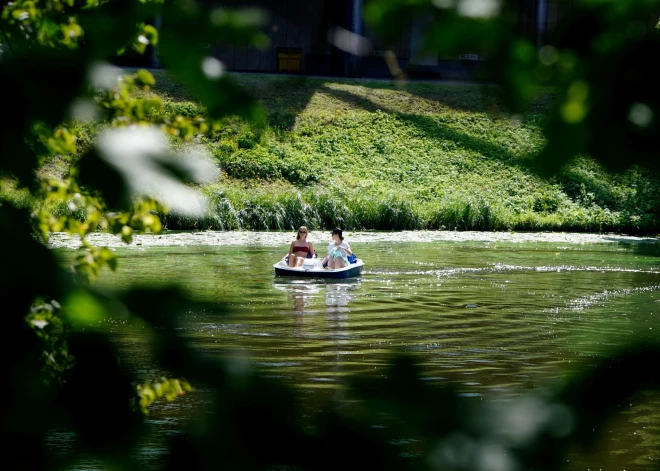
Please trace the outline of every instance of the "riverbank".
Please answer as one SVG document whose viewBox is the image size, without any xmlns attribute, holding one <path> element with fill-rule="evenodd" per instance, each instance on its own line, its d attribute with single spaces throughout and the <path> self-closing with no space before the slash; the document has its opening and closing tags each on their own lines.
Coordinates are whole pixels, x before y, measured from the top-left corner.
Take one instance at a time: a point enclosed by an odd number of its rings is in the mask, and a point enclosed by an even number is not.
<svg viewBox="0 0 660 471">
<path fill-rule="evenodd" d="M 442 241 L 453 242 L 526 243 L 539 242 L 577 244 L 640 244 L 660 244 L 660 239 L 655 237 L 638 237 L 613 234 L 501 232 L 467 231 L 409 231 L 387 232 L 363 232 L 357 231 L 344 234 L 351 244 L 365 244 L 381 242 L 433 242 Z M 142 248 L 151 247 L 184 246 L 258 246 L 271 247 L 278 246 L 287 247 L 296 235 L 291 232 L 216 231 L 177 232 L 175 231 L 156 235 L 146 234 L 134 236 L 132 244 L 124 244 L 119 236 L 103 233 L 93 233 L 88 236 L 89 242 L 97 246 Z M 69 236 L 65 233 L 52 233 L 48 244 L 50 248 L 76 249 L 80 247 L 80 238 Z M 310 233 L 310 239 L 321 251 L 325 246 L 330 235 L 322 231 Z"/>
<path fill-rule="evenodd" d="M 654 175 L 635 169 L 621 175 L 609 174 L 589 158 L 579 159 L 554 178 L 540 178 L 532 169 L 532 158 L 544 145 L 542 130 L 544 117 L 554 97 L 546 92 L 523 116 L 511 115 L 497 99 L 495 87 L 411 82 L 400 88 L 391 82 L 343 80 L 240 74 L 234 78 L 260 101 L 265 111 L 264 121 L 254 124 L 231 118 L 218 138 L 204 142 L 223 170 L 223 178 L 202 189 L 211 202 L 209 217 L 198 219 L 165 217 L 169 229 L 286 230 L 305 224 L 313 228 L 343 227 L 348 229 L 399 230 L 424 229 L 497 230 L 610 231 L 632 233 L 658 233 L 660 226 L 660 180 Z M 167 102 L 166 110 L 191 116 L 202 112 L 184 89 L 159 70 L 155 92 Z"/>
<path fill-rule="evenodd" d="M 289 230 L 304 224 L 313 229 L 339 227 L 351 230 L 499 230 L 605 232 L 654 235 L 660 232 L 660 178 L 639 168 L 620 174 L 610 174 L 586 156 L 578 159 L 553 178 L 542 178 L 533 171 L 533 157 L 544 145 L 542 129 L 546 113 L 554 98 L 549 92 L 541 96 L 525 115 L 511 115 L 498 100 L 493 86 L 410 83 L 401 88 L 390 82 L 338 80 L 270 75 L 237 74 L 234 79 L 258 99 L 263 108 L 263 119 L 250 123 L 235 117 L 224 119 L 222 131 L 195 143 L 206 148 L 222 171 L 219 179 L 199 188 L 209 198 L 209 214 L 201 219 L 163 215 L 164 227 L 173 230 Z M 151 93 L 164 100 L 163 112 L 171 118 L 204 116 L 204 109 L 195 101 L 189 91 L 162 71 L 153 71 L 157 82 Z M 66 174 L 67 159 L 51 160 L 43 171 L 57 179 Z M 86 139 L 93 139 L 94 130 L 83 129 Z M 61 204 L 56 211 L 68 213 L 67 204 Z"/>
</svg>

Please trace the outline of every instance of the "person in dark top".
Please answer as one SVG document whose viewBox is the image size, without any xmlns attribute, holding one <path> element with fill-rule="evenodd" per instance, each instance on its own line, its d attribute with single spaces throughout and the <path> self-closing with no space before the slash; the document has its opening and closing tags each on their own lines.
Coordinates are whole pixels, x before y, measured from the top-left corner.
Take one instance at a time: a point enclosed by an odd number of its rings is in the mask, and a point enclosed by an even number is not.
<svg viewBox="0 0 660 471">
<path fill-rule="evenodd" d="M 288 261 L 289 267 L 298 267 L 302 266 L 303 262 L 308 255 L 308 254 L 315 255 L 313 244 L 311 242 L 307 242 L 308 230 L 306 226 L 301 226 L 298 231 L 296 240 L 291 243 L 288 255 Z"/>
</svg>

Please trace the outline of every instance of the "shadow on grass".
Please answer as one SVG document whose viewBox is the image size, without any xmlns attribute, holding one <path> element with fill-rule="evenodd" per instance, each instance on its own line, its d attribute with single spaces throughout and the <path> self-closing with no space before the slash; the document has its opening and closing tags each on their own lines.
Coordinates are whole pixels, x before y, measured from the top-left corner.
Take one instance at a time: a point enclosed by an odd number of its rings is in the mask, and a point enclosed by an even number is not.
<svg viewBox="0 0 660 471">
<path fill-rule="evenodd" d="M 539 175 L 535 160 L 536 153 L 516 155 L 504 147 L 480 138 L 461 132 L 450 126 L 442 123 L 435 119 L 432 114 L 422 114 L 404 113 L 381 105 L 368 98 L 347 91 L 324 86 L 323 93 L 372 113 L 379 111 L 388 113 L 393 115 L 406 124 L 414 127 L 428 138 L 452 142 L 464 149 L 478 153 L 486 159 L 499 162 L 509 166 L 517 168 L 529 173 Z M 599 205 L 608 207 L 613 210 L 624 210 L 619 199 L 612 190 L 607 181 L 600 180 L 588 174 L 575 171 L 568 170 L 559 174 L 555 178 L 563 185 L 568 196 L 575 199 L 580 197 L 582 187 L 586 191 L 594 194 Z M 487 112 L 490 105 L 486 101 L 483 106 L 468 109 L 475 112 Z M 547 182 L 548 178 L 541 176 Z"/>
<path fill-rule="evenodd" d="M 411 125 L 431 139 L 452 141 L 461 147 L 479 153 L 487 158 L 504 162 L 508 164 L 531 170 L 524 157 L 516 156 L 503 147 L 456 130 L 451 127 L 434 120 L 432 116 L 419 114 L 404 113 L 376 104 L 370 99 L 353 94 L 347 91 L 324 87 L 323 92 L 345 102 L 354 104 L 367 111 L 371 112 L 382 111 L 393 115 L 406 124 Z"/>
<path fill-rule="evenodd" d="M 426 102 L 459 111 L 499 114 L 507 111 L 502 107 L 495 86 L 433 83 L 423 83 L 409 82 L 402 86 L 387 80 L 374 81 L 327 77 L 323 78 L 291 75 L 275 75 L 248 73 L 232 73 L 237 82 L 251 92 L 268 109 L 283 105 L 299 111 L 303 111 L 316 91 L 336 90 L 329 85 L 358 87 L 372 91 L 399 91 L 408 95 L 410 103 L 424 106 Z M 347 103 L 362 97 L 356 94 L 348 92 Z M 383 107 L 372 101 L 372 105 L 382 109 Z M 367 104 L 363 101 L 356 105 L 363 106 Z"/>
<path fill-rule="evenodd" d="M 156 81 L 155 85 L 153 88 L 154 92 L 164 95 L 170 100 L 174 102 L 199 102 L 192 90 L 183 85 L 168 71 L 163 69 L 164 70 L 153 70 L 151 71 Z M 126 70 L 131 71 L 131 69 L 126 68 Z"/>
</svg>

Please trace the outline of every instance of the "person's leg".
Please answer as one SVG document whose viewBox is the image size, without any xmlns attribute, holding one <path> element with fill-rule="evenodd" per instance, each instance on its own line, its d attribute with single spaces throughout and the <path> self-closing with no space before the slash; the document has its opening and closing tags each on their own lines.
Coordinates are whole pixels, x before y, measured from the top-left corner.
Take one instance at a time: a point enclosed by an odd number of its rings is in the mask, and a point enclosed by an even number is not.
<svg viewBox="0 0 660 471">
<path fill-rule="evenodd" d="M 300 257 L 296 257 L 296 267 L 301 267 L 305 259 L 306 258 Z"/>
<path fill-rule="evenodd" d="M 335 268 L 337 269 L 346 267 L 347 265 L 344 260 L 340 257 L 339 256 L 335 262 Z"/>
<path fill-rule="evenodd" d="M 333 257 L 331 255 L 328 259 L 328 268 L 330 269 L 334 269 L 335 261 Z"/>
<path fill-rule="evenodd" d="M 288 263 L 289 267 L 293 267 L 292 268 L 296 266 L 296 259 L 295 255 L 291 254 L 288 258 Z"/>
</svg>

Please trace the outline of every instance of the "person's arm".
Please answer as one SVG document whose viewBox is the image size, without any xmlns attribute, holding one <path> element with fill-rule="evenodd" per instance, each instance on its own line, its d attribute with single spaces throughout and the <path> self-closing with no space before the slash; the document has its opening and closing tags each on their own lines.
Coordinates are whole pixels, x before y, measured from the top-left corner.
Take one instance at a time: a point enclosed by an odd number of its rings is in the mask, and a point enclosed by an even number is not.
<svg viewBox="0 0 660 471">
<path fill-rule="evenodd" d="M 349 256 L 352 255 L 352 250 L 351 252 L 350 246 L 347 242 L 343 242 L 342 244 L 345 251 Z"/>
<path fill-rule="evenodd" d="M 313 258 L 316 254 L 316 252 L 313 246 L 313 243 L 310 242 L 309 245 L 309 250 Z"/>
<path fill-rule="evenodd" d="M 288 256 L 291 256 L 293 254 L 293 250 L 294 244 L 296 242 L 291 242 L 288 254 Z"/>
</svg>

